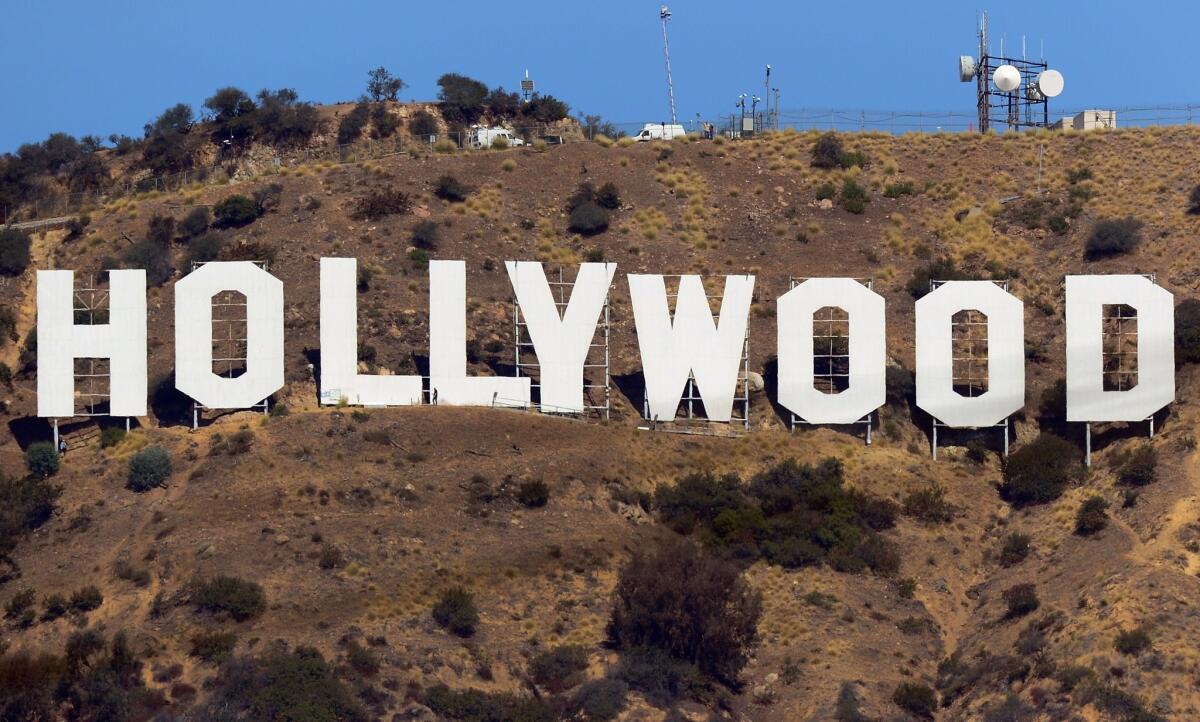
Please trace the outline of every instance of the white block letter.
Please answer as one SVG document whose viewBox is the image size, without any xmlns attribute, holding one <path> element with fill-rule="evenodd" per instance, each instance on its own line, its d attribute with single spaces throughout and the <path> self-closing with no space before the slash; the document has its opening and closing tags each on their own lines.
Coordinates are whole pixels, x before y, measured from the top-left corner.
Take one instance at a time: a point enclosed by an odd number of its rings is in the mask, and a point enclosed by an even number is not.
<svg viewBox="0 0 1200 722">
<path fill-rule="evenodd" d="M 64 270 L 37 271 L 37 373 L 38 415 L 42 417 L 74 417 L 74 359 L 79 358 L 109 358 L 109 413 L 114 416 L 145 416 L 147 399 L 147 350 L 146 283 L 144 270 L 109 270 L 109 324 L 75 325 L 74 320 L 73 272 Z"/>
<path fill-rule="evenodd" d="M 465 261 L 431 261 L 429 265 L 430 279 L 430 365 L 431 387 L 438 404 L 470 406 L 503 406 L 526 407 L 530 401 L 530 379 L 526 377 L 466 377 L 466 315 Z"/>
<path fill-rule="evenodd" d="M 250 261 L 206 263 L 177 282 L 175 290 L 176 387 L 209 409 L 234 409 L 251 407 L 267 398 L 284 384 L 283 285 L 281 281 Z M 246 372 L 236 378 L 224 378 L 213 373 L 213 296 L 224 291 L 238 291 L 246 297 Z"/>
<path fill-rule="evenodd" d="M 1023 406 L 1025 389 L 1023 303 L 991 281 L 949 281 L 916 302 L 916 401 L 918 406 L 947 426 L 959 428 L 971 428 L 995 425 Z M 987 391 L 976 397 L 965 397 L 953 389 L 951 321 L 954 314 L 970 308 L 987 315 Z"/>
<path fill-rule="evenodd" d="M 541 263 L 507 261 L 506 266 L 524 322 L 537 355 L 540 378 L 540 402 L 543 411 L 553 413 L 583 412 L 584 403 L 583 382 L 584 366 L 596 329 L 596 325 L 616 269 L 616 263 L 584 263 L 580 267 L 565 311 L 560 314 Z"/>
<path fill-rule="evenodd" d="M 777 300 L 778 402 L 809 423 L 854 423 L 880 407 L 886 400 L 885 370 L 886 362 L 885 303 L 883 297 L 852 278 L 807 279 Z M 848 387 L 836 395 L 824 393 L 814 388 L 814 314 L 822 308 L 832 306 L 844 310 L 848 316 Z"/>
<path fill-rule="evenodd" d="M 322 404 L 337 404 L 344 400 L 348 403 L 359 405 L 417 405 L 421 404 L 422 380 L 420 376 L 407 375 L 403 376 L 358 374 L 357 315 L 357 264 L 355 258 L 321 258 L 320 263 L 320 333 L 321 385 L 320 398 Z"/>
<path fill-rule="evenodd" d="M 754 275 L 726 276 L 724 293 L 718 319 L 715 324 L 700 276 L 681 275 L 673 319 L 669 305 L 663 275 L 629 274 L 628 279 L 640 352 L 642 358 L 649 418 L 666 421 L 674 418 L 690 372 L 694 377 L 709 420 L 727 422 L 731 418 L 754 284 Z"/>
<path fill-rule="evenodd" d="M 1092 275 L 1066 277 L 1066 334 L 1067 420 L 1082 422 L 1139 421 L 1144 420 L 1175 399 L 1174 342 L 1174 311 L 1172 294 L 1142 275 Z M 1103 306 L 1127 304 L 1137 311 L 1137 384 L 1129 390 L 1105 391 L 1103 387 Z"/>
</svg>

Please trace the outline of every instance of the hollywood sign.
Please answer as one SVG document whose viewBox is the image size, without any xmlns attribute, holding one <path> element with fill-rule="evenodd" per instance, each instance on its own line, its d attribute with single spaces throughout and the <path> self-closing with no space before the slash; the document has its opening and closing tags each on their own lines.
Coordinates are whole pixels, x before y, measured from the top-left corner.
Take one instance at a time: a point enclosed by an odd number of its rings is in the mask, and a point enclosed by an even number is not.
<svg viewBox="0 0 1200 722">
<path fill-rule="evenodd" d="M 1082 422 L 1141 421 L 1174 399 L 1174 319 L 1172 294 L 1141 275 L 1068 276 L 1065 283 L 1067 420 Z M 177 389 L 211 410 L 255 407 L 284 385 L 284 289 L 281 281 L 251 261 L 206 263 L 175 283 L 175 380 Z M 916 404 L 947 427 L 974 428 L 998 424 L 1025 405 L 1024 303 L 991 281 L 948 281 L 915 302 Z M 777 299 L 778 402 L 806 422 L 834 424 L 858 422 L 885 403 L 885 300 L 854 278 L 820 278 L 803 281 Z M 682 275 L 672 311 L 663 275 L 629 274 L 627 279 L 645 380 L 646 412 L 649 419 L 674 419 L 690 375 L 694 379 L 709 421 L 730 421 L 737 388 L 755 279 L 752 275 L 726 275 L 719 312 L 714 319 L 700 276 Z M 38 416 L 60 418 L 74 416 L 74 359 L 107 358 L 110 363 L 109 409 L 112 416 L 139 417 L 147 413 L 147 328 L 145 271 L 115 270 L 109 273 L 109 324 L 76 325 L 73 315 L 73 271 L 51 270 L 37 272 Z M 508 261 L 505 266 L 538 361 L 542 411 L 584 411 L 584 366 L 617 266 L 612 263 L 581 263 L 566 307 L 561 313 L 540 263 Z M 418 405 L 424 401 L 422 376 L 361 374 L 358 367 L 356 259 L 320 259 L 320 394 L 322 403 L 380 406 Z M 429 263 L 429 387 L 439 405 L 530 407 L 531 378 L 468 376 L 466 354 L 466 262 L 437 259 Z M 825 393 L 814 387 L 813 314 L 826 306 L 844 309 L 848 317 L 849 384 L 840 393 Z M 987 315 L 987 392 L 968 398 L 953 388 L 951 317 L 966 309 Z M 1105 390 L 1102 367 L 1104 306 L 1127 304 L 1137 311 L 1137 384 L 1128 390 Z M 213 296 L 226 291 L 240 292 L 246 299 L 246 371 L 234 379 L 213 373 Z"/>
</svg>

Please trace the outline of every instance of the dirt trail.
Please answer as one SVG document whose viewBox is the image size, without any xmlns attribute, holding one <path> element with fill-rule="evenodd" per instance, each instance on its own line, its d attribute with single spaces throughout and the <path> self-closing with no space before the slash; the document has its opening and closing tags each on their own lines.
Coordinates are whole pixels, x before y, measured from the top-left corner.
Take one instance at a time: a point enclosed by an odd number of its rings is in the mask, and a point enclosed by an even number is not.
<svg viewBox="0 0 1200 722">
<path fill-rule="evenodd" d="M 53 269 L 53 253 L 65 236 L 65 231 L 48 231 L 44 233 L 32 234 L 31 239 L 31 263 L 21 280 L 21 288 L 19 294 L 22 303 L 16 309 L 16 330 L 20 340 L 24 340 L 36 322 L 36 269 Z M 20 352 L 21 342 L 6 345 L 0 353 L 0 360 L 16 372 Z"/>
<path fill-rule="evenodd" d="M 1138 564 L 1162 566 L 1194 577 L 1200 569 L 1200 553 L 1191 551 L 1180 545 L 1180 532 L 1188 525 L 1200 521 L 1200 473 L 1194 452 L 1183 461 L 1187 484 L 1187 494 L 1174 503 L 1171 508 L 1162 518 L 1162 523 L 1151 538 L 1144 542 L 1129 528 L 1134 544 L 1127 557 Z M 1180 557 L 1186 557 L 1186 564 L 1181 567 Z"/>
</svg>

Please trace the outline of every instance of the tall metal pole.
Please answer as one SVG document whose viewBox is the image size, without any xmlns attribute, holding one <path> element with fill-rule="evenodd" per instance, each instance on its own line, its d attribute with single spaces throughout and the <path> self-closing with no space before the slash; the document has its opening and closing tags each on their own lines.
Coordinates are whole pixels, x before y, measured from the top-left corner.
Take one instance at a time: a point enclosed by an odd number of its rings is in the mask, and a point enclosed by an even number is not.
<svg viewBox="0 0 1200 722">
<path fill-rule="evenodd" d="M 667 27 L 667 22 L 671 16 L 668 6 L 664 5 L 660 7 L 660 18 L 662 27 L 664 46 L 664 53 L 666 69 L 668 90 L 670 108 L 671 124 L 673 125 L 677 123 L 675 100 L 673 90 L 673 84 L 669 52 L 669 45 Z"/>
<path fill-rule="evenodd" d="M 764 131 L 769 126 L 771 115 L 771 109 L 770 100 L 771 96 L 770 89 L 771 64 L 766 64 L 765 69 L 764 94 L 764 120 L 763 127 Z"/>
</svg>

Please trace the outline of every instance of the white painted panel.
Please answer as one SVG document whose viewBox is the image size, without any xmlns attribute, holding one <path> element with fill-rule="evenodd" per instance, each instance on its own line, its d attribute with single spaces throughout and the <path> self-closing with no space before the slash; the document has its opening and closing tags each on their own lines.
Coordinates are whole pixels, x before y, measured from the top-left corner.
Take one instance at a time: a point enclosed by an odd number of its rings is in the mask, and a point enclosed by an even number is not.
<svg viewBox="0 0 1200 722">
<path fill-rule="evenodd" d="M 353 258 L 321 258 L 320 263 L 320 312 L 321 404 L 348 403 L 358 405 L 386 406 L 391 405 L 420 405 L 422 392 L 422 378 L 414 375 L 375 375 L 358 373 L 357 302 L 357 261 Z"/>
<path fill-rule="evenodd" d="M 673 318 L 667 297 L 664 277 L 660 275 L 629 274 L 628 279 L 644 374 L 649 418 L 666 421 L 674 418 L 690 371 L 694 376 L 709 420 L 728 422 L 731 418 L 754 284 L 754 275 L 726 276 L 721 308 L 715 323 L 700 276 L 688 275 L 681 276 Z"/>
<path fill-rule="evenodd" d="M 1172 294 L 1142 275 L 1090 275 L 1066 277 L 1066 304 L 1067 420 L 1083 422 L 1142 421 L 1175 399 L 1174 341 L 1174 311 Z M 1132 389 L 1121 391 L 1104 391 L 1103 386 L 1102 352 L 1103 348 L 1102 324 L 1103 306 L 1127 304 L 1137 310 L 1137 385 Z"/>
<path fill-rule="evenodd" d="M 560 314 L 555 297 L 547 280 L 541 263 L 508 261 L 506 266 L 524 322 L 537 356 L 540 375 L 540 402 L 542 411 L 552 413 L 582 412 L 584 408 L 584 367 L 596 330 L 596 326 L 616 269 L 616 263 L 584 263 L 579 268 L 565 311 Z"/>
<path fill-rule="evenodd" d="M 37 369 L 38 415 L 44 417 L 71 417 L 74 412 L 74 359 L 79 358 L 110 358 L 110 414 L 116 416 L 145 416 L 147 399 L 147 335 L 145 270 L 109 271 L 109 323 L 97 325 L 74 325 L 73 272 L 68 270 L 37 271 L 37 330 L 38 340 Z"/>
<path fill-rule="evenodd" d="M 947 426 L 961 428 L 985 427 L 999 423 L 1023 406 L 1025 389 L 1023 303 L 991 281 L 949 281 L 916 302 L 916 401 L 918 406 Z M 988 390 L 979 396 L 967 398 L 953 390 L 951 319 L 955 313 L 968 309 L 978 310 L 987 316 L 988 350 Z"/>
<path fill-rule="evenodd" d="M 209 409 L 230 409 L 249 408 L 262 401 L 284 385 L 283 285 L 280 280 L 250 261 L 206 263 L 175 283 L 176 387 Z M 247 367 L 245 373 L 236 378 L 224 378 L 212 372 L 213 346 L 213 296 L 223 291 L 238 291 L 246 297 Z"/>
<path fill-rule="evenodd" d="M 438 404 L 469 406 L 502 406 L 525 407 L 530 404 L 530 379 L 526 377 L 467 377 L 466 372 L 466 291 L 465 262 L 457 260 L 436 260 L 429 263 L 430 283 L 430 364 L 431 388 Z"/>
<path fill-rule="evenodd" d="M 803 281 L 777 300 L 778 402 L 809 423 L 855 423 L 885 403 L 886 339 L 885 300 L 881 296 L 854 279 L 840 278 L 816 278 Z M 814 387 L 814 314 L 821 309 L 830 306 L 842 309 L 848 313 L 849 382 L 847 388 L 836 394 L 823 393 Z"/>
</svg>

